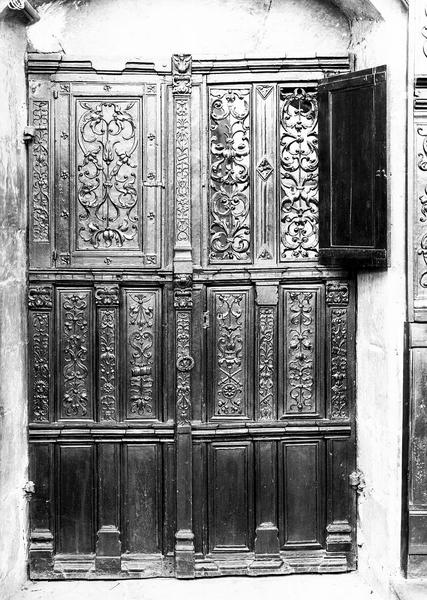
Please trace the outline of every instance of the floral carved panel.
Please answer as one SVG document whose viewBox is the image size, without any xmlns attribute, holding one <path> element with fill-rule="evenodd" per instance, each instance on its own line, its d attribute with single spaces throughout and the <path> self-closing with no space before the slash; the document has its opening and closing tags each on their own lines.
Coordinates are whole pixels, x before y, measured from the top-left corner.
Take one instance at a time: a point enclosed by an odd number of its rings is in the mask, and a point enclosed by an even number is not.
<svg viewBox="0 0 427 600">
<path fill-rule="evenodd" d="M 250 179 L 251 175 L 251 138 L 250 123 L 251 91 L 247 89 L 227 89 L 211 88 L 209 94 L 209 146 L 210 156 L 209 179 L 209 258 L 211 263 L 227 263 L 250 262 L 252 252 Z"/>
<path fill-rule="evenodd" d="M 317 369 L 317 292 L 313 290 L 303 289 L 299 290 L 287 290 L 285 305 L 286 348 L 285 359 L 285 379 L 286 383 L 285 402 L 285 412 L 292 414 L 315 413 L 317 409 L 316 402 L 316 385 L 318 376 Z"/>
<path fill-rule="evenodd" d="M 275 343 L 275 308 L 269 306 L 259 307 L 258 316 L 258 401 L 259 420 L 273 420 L 275 417 L 274 413 L 275 405 L 275 359 L 274 355 Z"/>
<path fill-rule="evenodd" d="M 157 291 L 136 289 L 134 290 L 126 290 L 126 325 L 127 363 L 127 403 L 126 410 L 128 419 L 153 419 L 157 417 L 157 403 L 156 392 L 157 388 L 156 367 L 158 349 L 157 345 L 158 310 Z"/>
<path fill-rule="evenodd" d="M 30 311 L 30 338 L 31 342 L 30 359 L 31 378 L 30 405 L 31 420 L 34 422 L 49 422 L 49 401 L 51 376 L 50 361 L 50 314 L 46 312 Z"/>
<path fill-rule="evenodd" d="M 49 101 L 33 101 L 32 110 L 32 120 L 35 131 L 31 151 L 32 173 L 31 195 L 32 207 L 32 238 L 34 242 L 49 242 L 50 178 L 49 129 Z"/>
<path fill-rule="evenodd" d="M 76 107 L 76 213 L 75 217 L 76 237 L 76 247 L 80 250 L 141 250 L 141 173 L 140 142 L 141 136 L 140 101 L 136 100 L 112 99 L 78 100 Z"/>
<path fill-rule="evenodd" d="M 213 295 L 214 332 L 213 345 L 214 360 L 213 379 L 214 417 L 246 417 L 248 408 L 248 351 L 247 340 L 249 323 L 248 322 L 248 291 L 215 291 Z"/>
<path fill-rule="evenodd" d="M 281 261 L 317 260 L 318 250 L 318 108 L 316 94 L 301 88 L 290 90 L 283 88 L 280 91 L 280 257 Z"/>
<path fill-rule="evenodd" d="M 63 419 L 93 419 L 92 361 L 91 326 L 91 291 L 79 289 L 68 291 L 63 290 L 59 291 L 60 321 L 60 348 L 59 352 L 61 385 L 60 396 L 60 414 Z"/>
</svg>

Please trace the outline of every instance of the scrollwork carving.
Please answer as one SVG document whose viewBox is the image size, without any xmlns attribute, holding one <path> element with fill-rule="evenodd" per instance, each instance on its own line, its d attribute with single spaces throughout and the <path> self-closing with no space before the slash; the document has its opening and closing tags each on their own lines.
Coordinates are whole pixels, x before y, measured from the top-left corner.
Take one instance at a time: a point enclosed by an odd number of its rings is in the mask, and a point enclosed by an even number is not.
<svg viewBox="0 0 427 600">
<path fill-rule="evenodd" d="M 259 314 L 258 371 L 258 389 L 259 415 L 261 420 L 273 420 L 274 398 L 274 309 L 271 307 L 259 307 Z"/>
<path fill-rule="evenodd" d="M 280 169 L 281 196 L 280 213 L 281 227 L 280 231 L 281 251 L 281 260 L 317 259 L 318 250 L 318 110 L 316 94 L 300 88 L 291 91 L 281 88 L 280 97 Z"/>
<path fill-rule="evenodd" d="M 99 346 L 99 390 L 100 415 L 101 421 L 116 421 L 117 391 L 117 369 L 116 365 L 117 361 L 116 326 L 116 310 L 113 308 L 99 308 L 98 332 Z"/>
<path fill-rule="evenodd" d="M 82 418 L 88 416 L 89 390 L 89 341 L 90 335 L 88 322 L 89 318 L 88 293 L 67 293 L 62 296 L 63 324 L 62 332 L 63 342 L 63 393 L 62 404 L 65 417 Z"/>
<path fill-rule="evenodd" d="M 32 418 L 33 422 L 49 422 L 49 396 L 50 380 L 49 357 L 49 314 L 45 313 L 33 312 L 30 317 L 32 321 L 32 390 Z"/>
<path fill-rule="evenodd" d="M 30 309 L 46 309 L 50 310 L 53 306 L 52 293 L 52 288 L 48 286 L 38 286 L 29 288 L 28 293 L 28 305 Z"/>
<path fill-rule="evenodd" d="M 249 261 L 251 254 L 251 238 L 250 183 L 250 113 L 251 93 L 249 89 L 210 89 L 210 185 L 209 218 L 210 240 L 209 254 L 211 262 L 230 262 Z"/>
<path fill-rule="evenodd" d="M 287 329 L 288 333 L 287 356 L 287 379 L 288 383 L 287 396 L 287 411 L 292 412 L 314 412 L 315 366 L 315 324 L 314 320 L 315 298 L 314 292 L 306 291 L 292 291 L 287 293 Z"/>
<path fill-rule="evenodd" d="M 129 385 L 130 393 L 129 410 L 130 416 L 135 416 L 153 418 L 155 409 L 154 404 L 154 350 L 155 304 L 155 294 L 150 292 L 136 292 L 128 294 L 128 311 Z"/>
<path fill-rule="evenodd" d="M 339 305 L 347 305 L 349 301 L 349 289 L 348 284 L 344 283 L 336 282 L 331 282 L 326 284 L 326 301 L 328 305 L 338 304 Z"/>
<path fill-rule="evenodd" d="M 33 223 L 32 232 L 34 242 L 49 242 L 49 236 L 50 185 L 49 152 L 49 101 L 33 101 L 32 117 L 35 133 L 32 148 L 32 219 Z"/>
<path fill-rule="evenodd" d="M 419 285 L 424 288 L 427 287 L 427 232 L 422 233 L 424 229 L 420 228 L 420 237 L 417 250 L 417 254 L 422 257 L 424 264 L 419 273 Z M 418 153 L 417 167 L 419 171 L 423 172 L 423 173 L 427 171 L 427 133 L 424 127 L 417 127 L 417 133 L 422 139 L 422 147 L 421 145 L 422 152 Z M 427 216 L 427 184 L 424 188 L 424 194 L 419 196 L 420 210 L 419 223 L 425 223 Z"/>
<path fill-rule="evenodd" d="M 347 310 L 343 308 L 333 308 L 331 311 L 331 419 L 347 418 L 348 414 L 348 405 L 347 364 L 348 360 L 347 355 Z"/>
<path fill-rule="evenodd" d="M 177 359 L 177 372 L 176 403 L 177 421 L 178 425 L 186 425 L 190 423 L 191 417 L 191 376 L 190 372 L 194 365 L 194 360 L 190 354 L 191 350 L 191 312 L 178 310 L 176 314 L 176 337 Z"/>
<path fill-rule="evenodd" d="M 176 230 L 175 235 L 177 243 L 190 243 L 191 228 L 190 159 L 190 139 L 191 135 L 190 122 L 190 104 L 189 99 L 175 99 L 175 199 L 175 214 Z"/>
<path fill-rule="evenodd" d="M 119 288 L 116 284 L 112 286 L 107 286 L 97 287 L 95 290 L 95 301 L 98 306 L 119 306 Z"/>
<path fill-rule="evenodd" d="M 139 106 L 137 101 L 78 101 L 78 149 L 77 156 L 78 182 L 77 186 L 78 208 L 78 247 L 87 250 L 107 249 L 113 246 L 126 249 L 135 249 L 139 247 L 138 232 L 139 213 L 137 184 L 139 167 L 137 148 L 138 144 Z"/>
<path fill-rule="evenodd" d="M 244 395 L 245 386 L 244 381 L 246 376 L 245 369 L 246 360 L 245 351 L 245 329 L 244 316 L 246 308 L 246 295 L 239 293 L 221 293 L 216 295 L 216 364 L 215 375 L 216 383 L 215 416 L 236 416 L 244 414 L 245 393 Z"/>
</svg>

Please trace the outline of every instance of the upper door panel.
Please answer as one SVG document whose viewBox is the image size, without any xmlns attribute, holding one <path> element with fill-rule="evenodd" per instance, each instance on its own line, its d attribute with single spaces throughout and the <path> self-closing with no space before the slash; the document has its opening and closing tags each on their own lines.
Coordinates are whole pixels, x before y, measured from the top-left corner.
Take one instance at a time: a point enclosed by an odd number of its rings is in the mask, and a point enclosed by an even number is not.
<svg viewBox="0 0 427 600">
<path fill-rule="evenodd" d="M 160 148 L 160 117 L 161 87 L 154 77 L 152 82 L 130 83 L 105 82 L 66 82 L 34 86 L 30 109 L 36 137 L 31 152 L 32 166 L 30 187 L 32 204 L 31 267 L 106 267 L 127 266 L 155 268 L 161 265 L 161 247 L 160 228 L 162 216 L 162 175 Z"/>
</svg>

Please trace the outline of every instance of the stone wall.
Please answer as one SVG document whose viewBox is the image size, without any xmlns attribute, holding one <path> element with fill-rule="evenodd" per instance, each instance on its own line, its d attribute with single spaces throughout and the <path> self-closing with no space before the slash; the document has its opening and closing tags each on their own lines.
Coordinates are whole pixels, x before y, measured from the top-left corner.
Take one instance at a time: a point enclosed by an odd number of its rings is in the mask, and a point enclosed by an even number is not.
<svg viewBox="0 0 427 600">
<path fill-rule="evenodd" d="M 25 299 L 26 277 L 26 150 L 23 141 L 23 130 L 26 123 L 26 88 L 24 66 L 26 43 L 26 25 L 5 7 L 6 2 L 1 1 L 0 7 L 0 124 L 0 452 L 0 597 L 5 600 L 13 596 L 26 577 L 26 545 L 27 513 L 23 487 L 27 479 L 26 394 L 26 316 Z"/>
</svg>

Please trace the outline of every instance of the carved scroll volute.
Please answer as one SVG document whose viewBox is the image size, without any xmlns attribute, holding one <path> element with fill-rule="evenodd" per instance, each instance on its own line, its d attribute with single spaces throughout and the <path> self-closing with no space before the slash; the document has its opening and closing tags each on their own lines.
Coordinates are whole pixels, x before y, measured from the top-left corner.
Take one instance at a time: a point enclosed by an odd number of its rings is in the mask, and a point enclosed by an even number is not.
<svg viewBox="0 0 427 600">
<path fill-rule="evenodd" d="M 97 410 L 100 421 L 118 421 L 118 400 L 119 396 L 118 383 L 118 321 L 119 289 L 118 285 L 103 285 L 95 288 L 95 301 L 97 309 L 98 363 L 98 387 Z"/>
<path fill-rule="evenodd" d="M 29 320 L 30 357 L 30 384 L 29 405 L 30 421 L 39 423 L 50 422 L 51 408 L 50 403 L 52 383 L 51 376 L 52 371 L 51 364 L 51 336 L 53 297 L 53 291 L 51 286 L 36 286 L 30 288 L 28 292 Z"/>
<path fill-rule="evenodd" d="M 276 283 L 267 285 L 257 285 L 256 290 L 256 404 L 256 416 L 258 420 L 268 421 L 276 419 L 276 343 L 276 339 L 278 292 L 278 285 Z"/>
<path fill-rule="evenodd" d="M 191 55 L 183 54 L 172 55 L 172 85 L 174 120 L 174 186 L 175 238 L 174 259 L 178 271 L 182 271 L 179 265 L 183 263 L 188 265 L 192 261 L 191 242 L 191 84 L 191 68 L 192 62 Z"/>
<path fill-rule="evenodd" d="M 175 280 L 174 304 L 176 312 L 176 336 L 175 338 L 176 346 L 176 421 L 178 427 L 189 426 L 191 422 L 191 371 L 194 365 L 194 360 L 191 354 L 192 312 L 193 303 L 192 292 L 192 277 L 189 275 L 178 275 Z"/>
<path fill-rule="evenodd" d="M 348 349 L 348 310 L 350 291 L 347 282 L 334 282 L 326 283 L 326 296 L 328 325 L 329 363 L 328 393 L 329 403 L 328 409 L 330 418 L 335 419 L 346 419 L 349 415 L 349 375 L 348 370 L 349 366 Z"/>
</svg>

